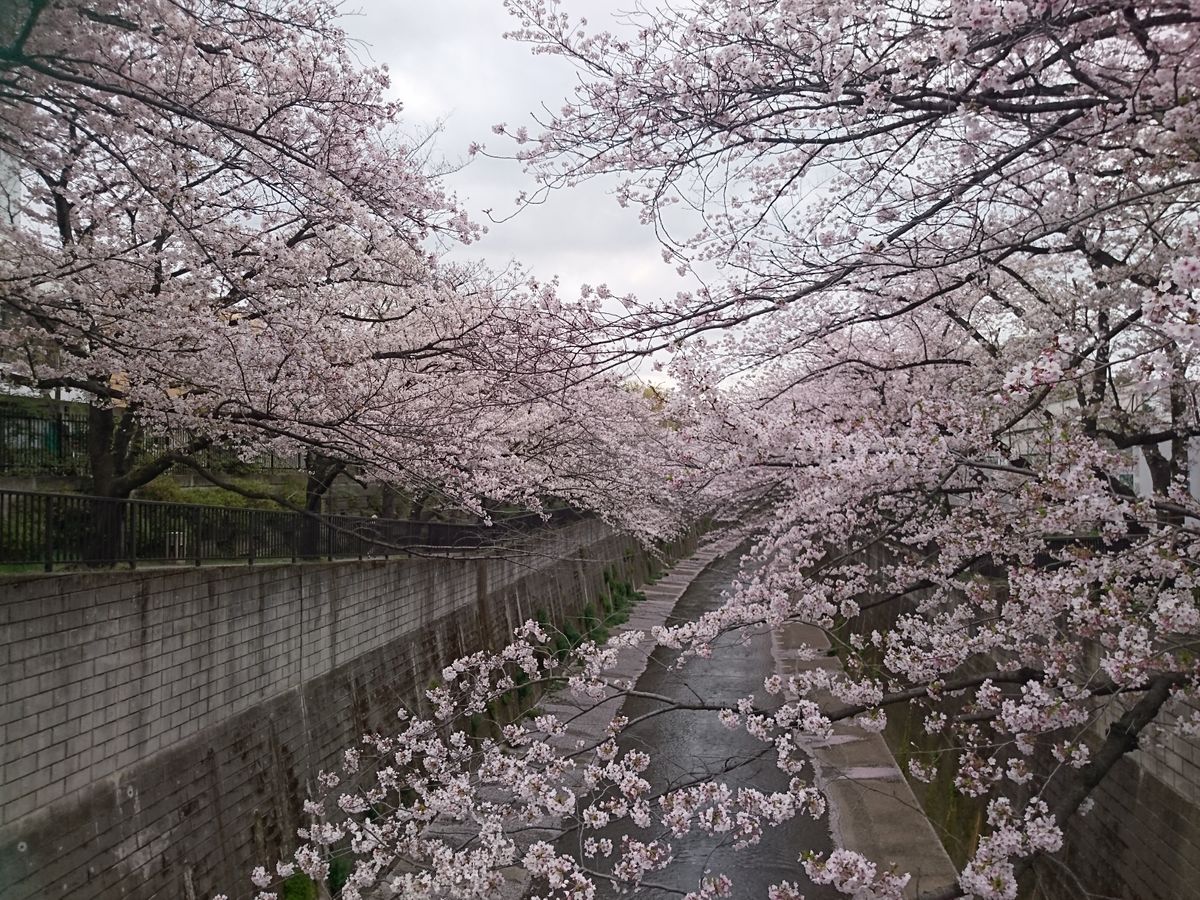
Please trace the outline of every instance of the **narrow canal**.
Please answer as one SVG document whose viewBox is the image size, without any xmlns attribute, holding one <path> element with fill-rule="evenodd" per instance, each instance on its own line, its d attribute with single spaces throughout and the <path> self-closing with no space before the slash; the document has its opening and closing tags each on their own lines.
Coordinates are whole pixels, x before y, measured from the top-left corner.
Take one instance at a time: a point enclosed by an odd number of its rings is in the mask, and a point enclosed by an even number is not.
<svg viewBox="0 0 1200 900">
<path fill-rule="evenodd" d="M 664 871 L 651 874 L 647 879 L 663 887 L 641 887 L 634 895 L 640 900 L 669 900 L 696 889 L 702 876 L 724 874 L 733 880 L 732 897 L 744 900 L 767 897 L 768 887 L 785 879 L 798 885 L 808 900 L 830 900 L 842 896 L 828 887 L 811 884 L 797 859 L 806 851 L 829 852 L 831 845 L 827 816 L 816 821 L 804 812 L 777 828 L 768 827 L 758 845 L 735 851 L 728 835 L 710 837 L 697 830 L 680 839 L 649 830 L 636 838 L 644 841 L 660 837 L 672 843 L 674 862 Z M 774 766 L 774 751 L 740 731 L 727 730 L 712 712 L 674 710 L 629 728 L 621 742 L 622 749 L 643 749 L 653 760 L 644 775 L 658 793 L 665 788 L 692 783 L 704 775 L 724 782 L 732 788 L 753 787 L 762 791 L 786 791 L 789 778 Z M 639 690 L 669 696 L 680 701 L 735 704 L 738 699 L 752 694 L 764 706 L 771 698 L 763 692 L 763 679 L 775 671 L 769 633 L 758 633 L 747 641 L 729 635 L 716 644 L 711 659 L 690 658 L 681 670 L 672 670 L 679 653 L 658 648 L 636 686 Z M 717 560 L 693 581 L 674 608 L 674 620 L 692 618 L 719 605 L 721 597 L 737 575 L 738 552 Z M 622 711 L 631 720 L 662 705 L 653 701 L 630 697 Z M 602 882 L 597 895 L 603 899 L 621 896 L 612 886 Z M 620 830 L 604 835 L 620 845 Z M 810 767 L 802 776 L 811 782 L 814 776 Z"/>
</svg>

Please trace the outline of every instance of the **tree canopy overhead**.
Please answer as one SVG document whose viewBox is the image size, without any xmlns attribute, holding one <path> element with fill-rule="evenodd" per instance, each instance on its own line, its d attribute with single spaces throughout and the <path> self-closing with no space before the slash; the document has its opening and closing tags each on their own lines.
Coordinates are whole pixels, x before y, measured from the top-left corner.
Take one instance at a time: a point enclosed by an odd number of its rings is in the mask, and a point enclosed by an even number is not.
<svg viewBox="0 0 1200 900">
<path fill-rule="evenodd" d="M 822 327 L 893 318 L 924 304 L 945 303 L 1030 257 L 1062 269 L 1117 268 L 1125 278 L 1153 290 L 1166 273 L 1173 302 L 1192 285 L 1196 235 L 1187 218 L 1195 205 L 1197 116 L 1190 94 L 1197 79 L 1193 9 L 1187 3 L 993 2 L 965 3 L 701 3 L 662 7 L 632 18 L 638 36 L 585 33 L 560 5 L 509 1 L 521 25 L 511 36 L 532 44 L 535 52 L 566 55 L 580 67 L 581 87 L 518 152 L 546 187 L 566 186 L 599 173 L 623 174 L 618 201 L 638 205 L 644 218 L 657 224 L 669 252 L 686 266 L 707 259 L 721 264 L 729 282 L 711 298 L 696 298 L 677 314 L 693 325 L 725 325 L 799 300 Z M 689 217 L 670 217 L 678 205 L 693 207 L 703 224 L 686 234 Z"/>
<path fill-rule="evenodd" d="M 660 5 L 631 14 L 620 33 L 592 32 L 561 4 L 507 0 L 518 24 L 511 37 L 576 62 L 581 84 L 515 151 L 547 191 L 612 172 L 622 179 L 616 196 L 658 229 L 667 259 L 709 277 L 703 288 L 630 307 L 626 324 L 681 339 L 675 416 L 691 435 L 713 504 L 741 503 L 766 531 L 736 595 L 721 609 L 662 638 L 691 653 L 726 631 L 815 622 L 846 641 L 847 679 L 794 678 L 781 713 L 742 721 L 784 754 L 797 734 L 822 726 L 809 700 L 829 689 L 866 724 L 881 725 L 890 707 L 915 701 L 927 710 L 926 730 L 946 736 L 939 764 L 953 766 L 957 791 L 988 803 L 988 828 L 959 880 L 962 895 L 1010 899 L 1034 858 L 1061 848 L 1062 832 L 1118 760 L 1163 727 L 1195 728 L 1199 489 L 1192 438 L 1199 434 L 1200 266 L 1200 13 L 1192 3 L 1025 2 L 919 3 L 700 2 Z M 851 853 L 809 869 L 855 896 L 891 896 L 898 886 Z M 913 777 L 932 778 L 937 758 L 914 764 Z"/>
<path fill-rule="evenodd" d="M 5 326 L 0 346 L 7 381 L 39 389 L 66 388 L 91 402 L 94 493 L 122 496 L 209 443 L 232 444 L 247 453 L 304 449 L 360 465 L 365 476 L 446 489 L 468 503 L 479 496 L 532 502 L 546 494 L 604 493 L 617 481 L 596 479 L 600 445 L 621 456 L 655 418 L 576 336 L 593 325 L 594 308 L 562 305 L 552 284 L 441 259 L 444 244 L 470 242 L 477 232 L 428 162 L 428 143 L 405 132 L 400 104 L 386 98 L 387 71 L 361 64 L 330 2 L 129 3 L 122 0 L 31 0 L 6 8 L 0 36 L 0 156 L 5 160 L 7 215 L 0 223 L 0 287 Z M 130 431 L 187 431 L 191 444 L 148 459 L 132 458 Z M 646 491 L 631 477 L 626 490 Z"/>
</svg>

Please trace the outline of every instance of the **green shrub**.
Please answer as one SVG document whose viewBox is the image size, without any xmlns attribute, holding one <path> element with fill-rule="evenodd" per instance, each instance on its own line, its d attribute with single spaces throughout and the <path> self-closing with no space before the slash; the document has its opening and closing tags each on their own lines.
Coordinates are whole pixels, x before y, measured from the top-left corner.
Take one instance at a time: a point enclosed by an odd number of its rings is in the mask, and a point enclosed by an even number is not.
<svg viewBox="0 0 1200 900">
<path fill-rule="evenodd" d="M 331 895 L 337 897 L 348 880 L 353 868 L 353 862 L 347 857 L 339 856 L 330 860 L 330 869 L 328 879 L 328 883 Z"/>
<path fill-rule="evenodd" d="M 571 644 L 563 634 L 558 634 L 554 636 L 552 644 L 553 649 L 552 651 L 554 656 L 561 661 L 565 659 L 571 648 Z"/>
<path fill-rule="evenodd" d="M 271 500 L 251 499 L 234 491 L 214 486 L 185 488 L 169 476 L 164 475 L 155 479 L 136 492 L 136 499 L 219 507 L 265 509 L 282 509 L 281 505 Z M 251 492 L 258 493 L 279 492 L 275 487 L 265 482 L 244 478 L 234 478 L 232 482 Z"/>
<path fill-rule="evenodd" d="M 317 900 L 318 892 L 315 883 L 305 874 L 298 872 L 287 878 L 282 884 L 281 900 Z"/>
<path fill-rule="evenodd" d="M 575 648 L 582 642 L 583 636 L 573 620 L 568 620 L 564 625 L 562 631 L 569 648 Z"/>
<path fill-rule="evenodd" d="M 518 668 L 514 676 L 515 690 L 518 704 L 518 708 L 524 708 L 527 703 L 532 699 L 533 691 L 529 684 L 529 678 L 523 669 Z"/>
<path fill-rule="evenodd" d="M 310 877 L 297 871 L 282 882 L 280 893 L 280 900 L 318 900 L 319 894 L 316 884 Z M 353 862 L 345 856 L 330 858 L 327 884 L 331 896 L 336 898 L 348 880 L 353 868 Z"/>
</svg>

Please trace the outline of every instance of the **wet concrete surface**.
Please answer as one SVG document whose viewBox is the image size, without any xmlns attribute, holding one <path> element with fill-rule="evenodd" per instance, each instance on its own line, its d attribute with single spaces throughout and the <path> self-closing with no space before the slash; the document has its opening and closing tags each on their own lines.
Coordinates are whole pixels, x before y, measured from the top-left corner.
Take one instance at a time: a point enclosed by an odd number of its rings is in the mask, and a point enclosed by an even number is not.
<svg viewBox="0 0 1200 900">
<path fill-rule="evenodd" d="M 728 835 L 710 836 L 698 831 L 676 839 L 656 827 L 631 836 L 639 840 L 666 839 L 673 846 L 674 862 L 664 871 L 650 874 L 646 880 L 662 887 L 644 885 L 631 894 L 642 900 L 665 900 L 696 889 L 703 876 L 723 874 L 732 879 L 734 898 L 766 898 L 768 887 L 785 879 L 797 884 L 809 900 L 829 900 L 842 896 L 828 887 L 811 884 L 798 859 L 806 851 L 826 853 L 832 848 L 828 818 L 815 819 L 803 812 L 778 827 L 767 827 L 759 844 L 736 851 Z M 773 749 L 738 730 L 725 729 L 714 712 L 675 710 L 630 727 L 620 742 L 623 749 L 645 749 L 653 761 L 643 774 L 657 792 L 702 780 L 722 780 L 735 790 L 743 786 L 765 791 L 786 791 L 789 777 L 775 767 Z M 679 671 L 671 668 L 679 654 L 658 647 L 636 685 L 639 690 L 668 696 L 677 700 L 734 705 L 739 698 L 751 695 L 763 706 L 771 699 L 762 689 L 763 679 L 776 670 L 770 633 L 761 632 L 748 638 L 727 636 L 716 644 L 711 659 L 690 658 Z M 674 608 L 673 620 L 690 619 L 716 606 L 737 573 L 737 552 L 717 560 L 694 579 Z M 649 699 L 629 698 L 621 711 L 631 719 L 663 706 Z M 588 833 L 618 842 L 629 826 L 626 819 L 623 828 Z M 598 897 L 628 896 L 601 881 Z M 800 776 L 813 782 L 813 771 L 809 769 Z"/>
</svg>

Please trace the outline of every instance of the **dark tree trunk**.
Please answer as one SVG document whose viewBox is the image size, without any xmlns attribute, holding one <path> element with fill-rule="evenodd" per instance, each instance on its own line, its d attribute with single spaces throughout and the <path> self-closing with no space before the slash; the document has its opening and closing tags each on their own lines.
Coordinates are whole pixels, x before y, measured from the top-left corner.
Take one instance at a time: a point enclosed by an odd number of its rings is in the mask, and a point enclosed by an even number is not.
<svg viewBox="0 0 1200 900">
<path fill-rule="evenodd" d="M 381 500 L 381 518 L 388 519 L 393 519 L 398 518 L 397 511 L 398 492 L 393 486 L 384 484 L 382 487 Z"/>
<path fill-rule="evenodd" d="M 415 521 L 426 521 L 431 520 L 433 515 L 437 508 L 435 501 L 435 492 L 429 491 L 413 497 L 410 513 L 411 519 Z"/>
<path fill-rule="evenodd" d="M 1150 473 L 1154 494 L 1167 501 L 1172 486 L 1177 484 L 1186 487 L 1189 476 L 1190 464 L 1188 438 L 1184 426 L 1188 411 L 1186 391 L 1186 370 L 1182 357 L 1175 347 L 1170 352 L 1173 365 L 1172 379 L 1169 391 L 1170 426 L 1175 430 L 1175 435 L 1170 441 L 1170 456 L 1165 455 L 1156 444 L 1144 445 L 1141 449 Z M 1184 523 L 1184 513 L 1173 509 L 1160 509 L 1158 516 L 1160 523 L 1182 527 Z"/>
<path fill-rule="evenodd" d="M 324 497 L 335 479 L 345 469 L 345 463 L 331 458 L 315 451 L 310 451 L 306 456 L 306 466 L 308 473 L 306 484 L 305 505 L 306 516 L 301 528 L 300 555 L 305 558 L 316 558 L 323 555 L 321 517 Z"/>
<path fill-rule="evenodd" d="M 86 520 L 74 526 L 84 528 L 84 559 L 92 565 L 110 565 L 122 560 L 134 558 L 136 541 L 130 540 L 130 504 L 126 503 L 133 491 L 168 471 L 177 463 L 208 447 L 211 442 L 207 437 L 194 438 L 178 451 L 162 446 L 156 454 L 147 456 L 145 446 L 139 448 L 140 428 L 134 408 L 119 410 L 92 405 L 88 410 L 87 454 L 91 473 L 89 510 Z"/>
<path fill-rule="evenodd" d="M 117 431 L 115 410 L 92 405 L 88 409 L 87 450 L 91 475 L 90 492 L 93 497 L 100 498 L 90 502 L 87 522 L 81 523 L 85 528 L 84 560 L 90 565 L 114 565 L 120 557 L 124 534 L 123 504 L 118 501 L 129 495 L 127 491 L 121 493 L 122 486 L 119 478 L 122 462 L 117 456 L 114 440 Z"/>
<path fill-rule="evenodd" d="M 104 497 L 112 497 L 116 487 L 118 464 L 114 454 L 113 440 L 116 428 L 114 411 L 110 408 L 88 406 L 88 419 L 87 448 L 91 477 L 90 492 L 93 496 Z"/>
</svg>

